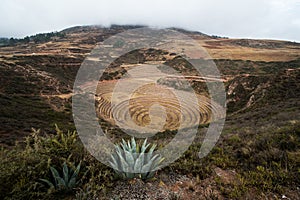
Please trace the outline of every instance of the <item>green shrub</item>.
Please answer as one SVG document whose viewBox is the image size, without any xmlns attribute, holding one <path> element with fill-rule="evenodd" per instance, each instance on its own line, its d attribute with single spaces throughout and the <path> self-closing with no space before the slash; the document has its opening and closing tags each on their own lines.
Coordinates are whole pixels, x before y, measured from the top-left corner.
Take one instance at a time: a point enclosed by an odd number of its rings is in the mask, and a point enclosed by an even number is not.
<svg viewBox="0 0 300 200">
<path fill-rule="evenodd" d="M 42 185 L 37 182 L 38 178 L 42 177 L 47 175 L 49 164 L 51 163 L 51 159 L 49 156 L 41 154 L 37 154 L 33 152 L 26 149 L 25 150 L 18 146 L 11 150 L 5 149 L 1 149 L 0 168 L 0 199 L 30 199 L 37 198 L 39 199 L 45 196 L 46 194 L 43 190 Z"/>
<path fill-rule="evenodd" d="M 86 155 L 82 144 L 78 141 L 76 132 L 63 133 L 57 126 L 56 129 L 56 134 L 44 134 L 43 136 L 39 130 L 32 129 L 32 134 L 25 138 L 25 141 L 17 143 L 14 147 L 0 149 L 0 185 L 6 187 L 0 187 L 0 199 L 51 199 L 52 194 L 47 191 L 39 179 L 44 177 L 48 178 L 50 166 L 56 165 L 56 166 L 63 162 L 67 162 L 69 166 L 73 163 L 77 163 L 85 157 Z"/>
</svg>

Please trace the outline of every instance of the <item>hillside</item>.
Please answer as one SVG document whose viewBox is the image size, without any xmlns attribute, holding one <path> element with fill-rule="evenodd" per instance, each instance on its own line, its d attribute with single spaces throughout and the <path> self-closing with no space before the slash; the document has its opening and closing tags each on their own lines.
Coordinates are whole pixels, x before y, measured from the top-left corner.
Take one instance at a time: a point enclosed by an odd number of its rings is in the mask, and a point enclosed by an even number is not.
<svg viewBox="0 0 300 200">
<path fill-rule="evenodd" d="M 5 108 L 1 112 L 1 142 L 12 143 L 19 135 L 30 131 L 31 127 L 49 128 L 55 123 L 68 124 L 72 125 L 70 114 L 70 100 L 73 84 L 77 71 L 85 57 L 94 47 L 95 43 L 102 41 L 108 37 L 132 27 L 113 26 L 112 28 L 104 28 L 96 27 L 76 27 L 67 29 L 61 32 L 62 37 L 53 37 L 47 42 L 22 41 L 13 45 L 0 48 L 1 80 L 1 104 Z M 190 36 L 197 40 L 208 51 L 226 80 L 226 86 L 228 90 L 228 109 L 234 111 L 245 108 L 247 104 L 255 103 L 254 99 L 259 97 L 263 91 L 276 93 L 279 97 L 292 96 L 296 99 L 299 92 L 299 86 L 296 79 L 299 77 L 300 45 L 296 43 L 281 41 L 252 40 L 244 39 L 215 39 L 204 34 L 185 31 Z M 277 93 L 273 84 L 277 84 L 281 78 L 285 83 L 281 87 L 292 91 L 283 90 Z M 284 76 L 289 76 L 289 80 L 284 80 Z M 143 58 L 142 52 L 139 56 Z"/>
<path fill-rule="evenodd" d="M 158 179 L 166 183 L 162 186 L 159 181 L 150 184 L 149 190 L 159 186 L 160 190 L 171 192 L 178 191 L 183 197 L 191 199 L 206 198 L 228 199 L 251 198 L 252 194 L 262 199 L 280 198 L 283 194 L 292 199 L 300 198 L 300 161 L 299 157 L 300 149 L 300 44 L 286 41 L 219 38 L 196 32 L 174 29 L 191 37 L 204 47 L 216 64 L 221 73 L 221 79 L 224 83 L 226 91 L 227 115 L 224 129 L 218 143 L 211 154 L 199 163 L 192 152 L 199 147 L 199 137 L 184 156 L 161 172 Z M 0 115 L 0 144 L 12 149 L 16 141 L 21 141 L 32 132 L 31 128 L 41 129 L 42 134 L 55 134 L 54 127 L 56 123 L 62 130 L 75 130 L 71 102 L 74 82 L 78 69 L 95 45 L 111 36 L 137 26 L 119 26 L 115 25 L 108 28 L 93 26 L 71 27 L 55 34 L 33 36 L 0 46 Z M 110 137 L 116 139 L 122 133 L 111 118 L 108 106 L 115 81 L 128 71 L 133 64 L 145 64 L 153 62 L 168 65 L 184 74 L 193 88 L 198 92 L 199 98 L 205 107 L 218 107 L 209 103 L 206 88 L 193 71 L 188 69 L 188 63 L 180 57 L 169 52 L 150 49 L 140 49 L 129 53 L 114 61 L 104 73 L 98 86 L 98 94 L 96 106 L 99 112 L 100 125 L 107 130 Z M 153 86 L 141 89 L 135 97 L 135 106 L 147 91 L 158 100 L 167 92 L 166 88 L 172 88 L 181 81 L 174 77 L 169 80 L 160 80 L 161 87 L 157 88 Z M 170 122 L 162 130 L 161 137 L 168 139 L 179 126 L 170 120 L 179 116 L 175 112 L 169 116 Z M 133 113 L 136 117 L 135 121 L 142 126 L 150 122 L 145 113 Z M 113 183 L 115 187 L 128 192 L 133 189 L 127 185 L 122 182 Z M 142 191 L 152 198 L 150 192 L 142 189 L 146 184 L 137 180 L 136 191 Z M 203 132 L 210 121 L 210 114 L 208 110 L 203 124 L 198 131 Z M 167 99 L 174 107 L 178 106 L 174 99 Z M 110 195 L 118 193 L 109 186 Z M 193 102 L 186 102 L 193 111 Z M 172 173 L 176 173 L 174 180 L 169 180 Z M 195 124 L 191 120 L 186 123 L 190 126 Z M 145 106 L 154 100 L 146 100 Z M 190 116 L 198 115 L 191 111 Z M 144 120 L 139 121 L 140 114 Z M 123 198 L 129 198 L 126 193 Z M 133 106 L 132 110 L 139 110 Z M 210 169 L 204 168 L 206 164 Z"/>
</svg>

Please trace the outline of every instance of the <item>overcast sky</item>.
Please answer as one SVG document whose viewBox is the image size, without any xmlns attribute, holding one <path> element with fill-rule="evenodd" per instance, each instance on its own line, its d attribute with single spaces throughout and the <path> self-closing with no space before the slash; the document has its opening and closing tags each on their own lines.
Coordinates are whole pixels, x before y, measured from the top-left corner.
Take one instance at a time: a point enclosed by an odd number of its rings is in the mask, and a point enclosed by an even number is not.
<svg viewBox="0 0 300 200">
<path fill-rule="evenodd" d="M 95 24 L 107 26 L 111 24 L 140 24 L 158 27 L 179 27 L 202 32 L 211 35 L 227 36 L 234 38 L 242 38 L 281 39 L 300 42 L 300 0 L 149 0 L 87 0 L 83 1 L 69 0 L 0 0 L 0 37 L 22 37 L 42 32 L 57 31 L 76 25 L 84 25 Z"/>
</svg>

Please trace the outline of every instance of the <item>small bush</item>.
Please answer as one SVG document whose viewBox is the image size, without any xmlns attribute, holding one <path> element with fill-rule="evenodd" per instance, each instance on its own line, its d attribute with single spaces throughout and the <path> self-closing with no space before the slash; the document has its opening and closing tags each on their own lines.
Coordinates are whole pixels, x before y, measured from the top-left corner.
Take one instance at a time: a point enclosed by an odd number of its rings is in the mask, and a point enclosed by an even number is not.
<svg viewBox="0 0 300 200">
<path fill-rule="evenodd" d="M 26 138 L 25 142 L 20 143 L 10 149 L 0 148 L 0 185 L 6 187 L 0 187 L 0 199 L 62 199 L 74 197 L 75 193 L 72 193 L 73 189 L 85 191 L 89 188 L 89 195 L 96 199 L 100 194 L 105 194 L 112 185 L 113 175 L 112 170 L 91 156 L 84 148 L 82 144 L 78 139 L 77 133 L 73 131 L 63 132 L 56 125 L 56 134 L 41 134 L 39 130 L 33 129 L 31 135 Z M 51 166 L 59 166 L 64 162 L 62 171 Z M 75 167 L 72 163 L 82 163 Z M 43 183 L 41 178 L 45 179 Z M 44 183 L 47 182 L 48 186 Z"/>
</svg>

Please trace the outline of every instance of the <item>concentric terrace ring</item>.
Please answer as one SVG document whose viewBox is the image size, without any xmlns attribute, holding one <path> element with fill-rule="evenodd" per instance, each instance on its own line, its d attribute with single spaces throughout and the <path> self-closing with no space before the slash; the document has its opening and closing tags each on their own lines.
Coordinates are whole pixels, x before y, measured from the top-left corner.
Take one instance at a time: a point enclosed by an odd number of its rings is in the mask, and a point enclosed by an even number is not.
<svg viewBox="0 0 300 200">
<path fill-rule="evenodd" d="M 226 98 L 224 86 L 217 68 L 213 61 L 205 50 L 198 42 L 177 31 L 169 29 L 137 28 L 129 30 L 110 37 L 94 48 L 84 61 L 78 71 L 73 88 L 72 106 L 75 125 L 82 142 L 89 152 L 102 163 L 109 165 L 110 156 L 114 151 L 114 145 L 106 136 L 99 124 L 99 116 L 118 125 L 124 130 L 128 128 L 144 131 L 166 129 L 177 130 L 175 137 L 162 149 L 155 152 L 165 158 L 162 167 L 172 163 L 182 155 L 192 143 L 198 131 L 197 125 L 204 123 L 210 123 L 199 153 L 200 158 L 206 156 L 216 143 L 221 133 L 224 124 L 226 113 Z M 183 91 L 167 88 L 163 88 L 154 95 L 151 84 L 162 78 L 151 72 L 145 75 L 138 77 L 140 70 L 132 71 L 132 79 L 128 83 L 126 79 L 116 80 L 109 83 L 98 83 L 105 69 L 117 58 L 138 49 L 148 49 L 153 48 L 180 55 L 192 65 L 205 80 L 210 80 L 206 84 L 209 96 L 202 96 L 193 92 L 187 93 Z M 124 46 L 115 45 L 121 40 Z M 146 66 L 145 71 L 152 68 Z M 153 76 L 147 79 L 148 74 Z"/>
</svg>

